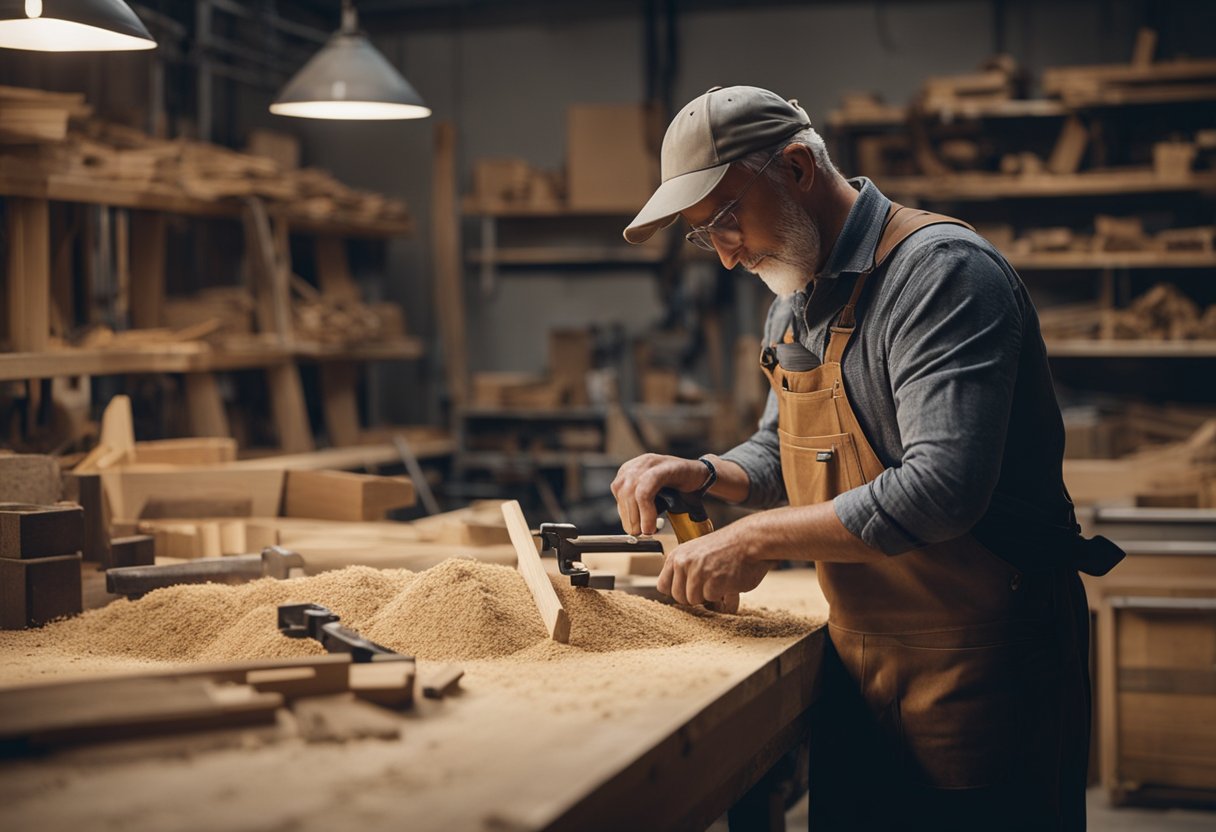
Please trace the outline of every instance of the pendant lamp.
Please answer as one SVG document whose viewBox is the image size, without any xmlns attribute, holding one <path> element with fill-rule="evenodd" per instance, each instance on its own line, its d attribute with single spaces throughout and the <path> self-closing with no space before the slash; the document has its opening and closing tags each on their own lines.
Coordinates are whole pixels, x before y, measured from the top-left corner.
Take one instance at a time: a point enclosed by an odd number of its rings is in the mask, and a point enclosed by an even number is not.
<svg viewBox="0 0 1216 832">
<path fill-rule="evenodd" d="M 350 0 L 344 0 L 341 27 L 287 84 L 270 108 L 273 114 L 306 118 L 360 120 L 386 120 L 423 118 L 432 114 L 417 92 L 371 43 L 363 32 L 359 31 L 356 12 Z"/>
<path fill-rule="evenodd" d="M 0 0 L 0 48 L 55 52 L 140 50 L 156 48 L 156 43 L 134 12 L 121 0 Z"/>
</svg>

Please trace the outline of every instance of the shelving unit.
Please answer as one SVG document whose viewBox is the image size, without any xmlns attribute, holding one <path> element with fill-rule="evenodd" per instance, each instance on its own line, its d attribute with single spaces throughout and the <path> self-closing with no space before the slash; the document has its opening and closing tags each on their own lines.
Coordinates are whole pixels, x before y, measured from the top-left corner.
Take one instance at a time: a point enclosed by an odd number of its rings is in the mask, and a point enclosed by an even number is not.
<svg viewBox="0 0 1216 832">
<path fill-rule="evenodd" d="M 355 384 L 358 364 L 376 361 L 411 361 L 425 354 L 421 341 L 409 337 L 352 345 L 325 344 L 294 338 L 289 331 L 237 343 L 214 345 L 199 341 L 172 342 L 156 341 L 142 346 L 95 349 L 56 348 L 50 343 L 52 292 L 72 291 L 51 274 L 58 266 L 48 227 L 52 201 L 126 210 L 127 248 L 113 253 L 128 263 L 129 281 L 122 299 L 136 328 L 157 326 L 165 292 L 165 214 L 176 214 L 205 220 L 238 221 L 245 217 L 249 205 L 238 199 L 202 200 L 153 184 L 134 187 L 57 174 L 0 176 L 0 196 L 4 197 L 9 247 L 6 293 L 9 343 L 15 351 L 0 353 L 0 381 L 17 381 L 67 377 L 179 372 L 191 376 L 184 390 L 192 412 L 206 414 L 192 426 L 202 435 L 226 434 L 229 428 L 212 374 L 240 370 L 267 370 L 281 450 L 295 453 L 314 451 L 298 368 L 300 361 L 344 367 L 343 374 L 321 373 L 327 429 L 332 444 L 357 444 L 360 434 Z M 261 264 L 290 276 L 287 242 L 292 233 L 315 235 L 325 241 L 343 275 L 338 279 L 350 282 L 344 245 L 346 237 L 385 238 L 410 234 L 413 222 L 343 218 L 333 222 L 273 204 L 265 212 L 274 236 L 274 262 Z M 288 302 L 284 285 L 273 300 L 283 309 Z M 256 246 L 256 241 L 247 240 L 247 250 Z M 342 375 L 337 385 L 330 379 Z"/>
<path fill-rule="evenodd" d="M 1210 225 L 1216 213 L 1216 170 L 1145 166 L 1144 143 L 1173 140 L 1177 134 L 1204 130 L 1216 120 L 1216 61 L 1151 62 L 1141 49 L 1136 62 L 1125 66 L 1062 68 L 1045 71 L 1042 86 L 1053 98 L 1013 99 L 981 95 L 973 100 L 931 94 L 910 107 L 893 107 L 859 97 L 827 119 L 835 157 L 850 171 L 870 176 L 888 196 L 902 203 L 948 213 L 973 222 L 982 233 L 996 224 L 1019 236 L 1044 225 L 1076 228 L 1096 213 L 1122 217 L 1148 211 L 1156 225 L 1167 219 L 1172 227 Z M 1073 293 L 1086 273 L 1094 276 L 1094 295 L 1103 309 L 1115 309 L 1129 301 L 1132 286 L 1162 270 L 1184 290 L 1210 294 L 1207 280 L 1216 268 L 1216 252 L 1210 242 L 1192 250 L 1099 250 L 1079 242 L 1065 250 L 1033 250 L 1000 244 L 1011 265 L 1024 274 L 1041 308 L 1061 291 L 1066 278 Z M 1072 359 L 1213 358 L 1215 340 L 1082 340 L 1046 335 L 1050 357 Z M 1002 148 L 1017 158 L 1003 157 L 999 161 L 1035 165 L 1016 173 L 985 170 Z M 947 142 L 955 142 L 954 155 L 943 151 Z M 1041 156 L 1023 161 L 1036 148 Z M 971 82 L 980 76 L 960 76 Z"/>
</svg>

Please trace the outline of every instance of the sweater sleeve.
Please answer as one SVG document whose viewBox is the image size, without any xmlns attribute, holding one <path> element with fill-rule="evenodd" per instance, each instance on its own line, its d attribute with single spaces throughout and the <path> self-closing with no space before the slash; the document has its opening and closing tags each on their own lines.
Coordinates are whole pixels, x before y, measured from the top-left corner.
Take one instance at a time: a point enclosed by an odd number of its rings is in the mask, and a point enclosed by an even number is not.
<svg viewBox="0 0 1216 832">
<path fill-rule="evenodd" d="M 897 300 L 883 339 L 903 450 L 899 462 L 866 485 L 835 497 L 834 507 L 843 524 L 867 544 L 889 555 L 960 536 L 970 530 L 986 511 L 999 477 L 1019 358 L 1024 314 L 1010 277 L 980 244 L 964 239 L 948 239 L 908 253 L 910 272 Z"/>
</svg>

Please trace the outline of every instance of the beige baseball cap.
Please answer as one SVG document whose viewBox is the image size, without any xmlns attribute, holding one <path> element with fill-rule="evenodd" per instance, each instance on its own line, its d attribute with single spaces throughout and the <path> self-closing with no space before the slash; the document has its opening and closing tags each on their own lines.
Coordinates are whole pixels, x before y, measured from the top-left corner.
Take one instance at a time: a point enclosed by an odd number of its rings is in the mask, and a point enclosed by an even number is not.
<svg viewBox="0 0 1216 832">
<path fill-rule="evenodd" d="M 766 149 L 812 124 L 796 100 L 786 100 L 771 91 L 751 86 L 713 87 L 684 106 L 672 121 L 664 137 L 661 154 L 662 183 L 624 232 L 626 241 L 636 244 L 645 242 L 657 231 L 672 224 L 680 213 L 708 196 L 724 177 L 731 163 L 754 152 Z"/>
</svg>

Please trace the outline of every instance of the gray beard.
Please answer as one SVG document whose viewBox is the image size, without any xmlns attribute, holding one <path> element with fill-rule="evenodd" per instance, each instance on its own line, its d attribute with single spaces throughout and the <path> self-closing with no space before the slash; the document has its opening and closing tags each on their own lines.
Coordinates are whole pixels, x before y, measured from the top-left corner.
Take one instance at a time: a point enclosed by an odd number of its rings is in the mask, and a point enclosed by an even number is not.
<svg viewBox="0 0 1216 832">
<path fill-rule="evenodd" d="M 754 268 L 746 266 L 747 270 L 757 274 L 774 294 L 780 297 L 791 295 L 806 288 L 814 274 L 820 255 L 821 239 L 818 227 L 792 200 L 782 197 L 780 212 L 774 227 L 775 235 L 783 242 L 778 250 L 770 253 L 757 263 L 753 262 Z"/>
</svg>

